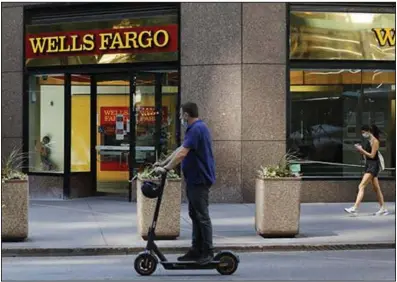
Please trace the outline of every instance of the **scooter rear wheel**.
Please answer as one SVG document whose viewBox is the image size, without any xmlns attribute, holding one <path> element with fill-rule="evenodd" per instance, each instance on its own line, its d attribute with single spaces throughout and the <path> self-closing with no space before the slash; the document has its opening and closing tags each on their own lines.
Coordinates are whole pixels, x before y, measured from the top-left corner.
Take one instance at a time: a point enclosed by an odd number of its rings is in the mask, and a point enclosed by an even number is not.
<svg viewBox="0 0 397 282">
<path fill-rule="evenodd" d="M 145 253 L 143 254 L 139 254 L 136 258 L 134 264 L 135 271 L 139 274 L 143 276 L 148 276 L 154 273 L 157 267 L 157 262 L 156 258 L 153 255 Z"/>
<path fill-rule="evenodd" d="M 224 253 L 218 254 L 215 258 L 215 260 L 219 261 L 219 263 L 216 268 L 217 271 L 222 275 L 231 275 L 237 270 L 239 261 L 238 260 L 236 256 L 231 253 L 227 252 L 229 253 Z"/>
</svg>

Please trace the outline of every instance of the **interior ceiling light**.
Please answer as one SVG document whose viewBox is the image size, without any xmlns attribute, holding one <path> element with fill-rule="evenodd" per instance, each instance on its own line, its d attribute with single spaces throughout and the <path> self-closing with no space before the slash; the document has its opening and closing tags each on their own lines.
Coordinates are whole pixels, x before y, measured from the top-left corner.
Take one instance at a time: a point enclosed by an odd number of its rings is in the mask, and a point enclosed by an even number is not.
<svg viewBox="0 0 397 282">
<path fill-rule="evenodd" d="M 373 14 L 363 13 L 351 13 L 350 16 L 351 22 L 354 23 L 372 23 L 373 21 L 374 16 Z"/>
</svg>

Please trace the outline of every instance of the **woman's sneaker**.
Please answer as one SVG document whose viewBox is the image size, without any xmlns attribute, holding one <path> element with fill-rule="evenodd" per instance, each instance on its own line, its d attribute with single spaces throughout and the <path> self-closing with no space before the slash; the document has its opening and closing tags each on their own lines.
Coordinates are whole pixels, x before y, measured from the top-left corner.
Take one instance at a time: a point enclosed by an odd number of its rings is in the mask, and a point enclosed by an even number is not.
<svg viewBox="0 0 397 282">
<path fill-rule="evenodd" d="M 375 213 L 374 214 L 375 216 L 379 216 L 388 215 L 389 213 L 387 209 L 385 208 L 380 208 L 379 211 L 378 211 Z"/>
<path fill-rule="evenodd" d="M 356 215 L 358 212 L 358 210 L 354 207 L 350 207 L 352 208 L 347 208 L 343 209 L 346 210 L 344 211 L 350 214 L 352 214 Z"/>
</svg>

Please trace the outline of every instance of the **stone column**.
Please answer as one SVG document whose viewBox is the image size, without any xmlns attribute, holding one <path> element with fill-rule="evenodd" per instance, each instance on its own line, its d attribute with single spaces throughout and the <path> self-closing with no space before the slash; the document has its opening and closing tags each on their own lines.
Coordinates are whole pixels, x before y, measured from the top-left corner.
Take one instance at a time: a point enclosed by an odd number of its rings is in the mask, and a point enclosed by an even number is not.
<svg viewBox="0 0 397 282">
<path fill-rule="evenodd" d="M 9 154 L 14 146 L 22 146 L 22 121 L 23 81 L 22 77 L 23 65 L 23 9 L 22 5 L 18 6 L 6 5 L 2 3 L 2 20 L 3 26 L 7 27 L 2 34 L 2 92 L 2 111 L 1 115 L 2 119 L 2 129 L 1 133 L 2 143 L 2 156 Z"/>
<path fill-rule="evenodd" d="M 213 138 L 213 146 L 216 164 L 217 182 L 211 191 L 210 200 L 218 202 L 242 202 L 241 179 L 241 70 L 242 54 L 241 3 L 181 3 L 181 102 L 191 101 L 198 104 L 200 117 L 209 125 Z"/>
<path fill-rule="evenodd" d="M 288 41 L 286 31 L 286 3 L 244 3 L 242 10 L 243 25 L 242 23 L 242 48 L 243 52 L 242 69 L 242 126 L 241 130 L 242 148 L 242 194 L 245 202 L 253 202 L 255 198 L 255 175 L 261 164 L 267 165 L 276 163 L 286 153 L 286 65 L 287 61 L 286 46 Z"/>
</svg>

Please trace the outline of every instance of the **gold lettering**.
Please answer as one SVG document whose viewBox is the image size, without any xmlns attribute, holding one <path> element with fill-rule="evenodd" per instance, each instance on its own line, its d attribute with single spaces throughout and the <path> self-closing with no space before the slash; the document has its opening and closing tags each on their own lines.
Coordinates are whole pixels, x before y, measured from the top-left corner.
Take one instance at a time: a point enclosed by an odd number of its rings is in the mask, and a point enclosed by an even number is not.
<svg viewBox="0 0 397 282">
<path fill-rule="evenodd" d="M 58 52 L 58 47 L 59 49 L 58 42 L 58 37 L 49 37 L 47 38 L 48 44 L 47 53 L 54 53 Z"/>
<path fill-rule="evenodd" d="M 167 31 L 165 30 L 158 30 L 154 35 L 154 45 L 161 48 L 166 46 L 168 44 L 169 40 L 169 35 Z M 161 45 L 159 42 L 158 38 L 160 34 L 163 34 L 164 36 L 164 41 Z"/>
<path fill-rule="evenodd" d="M 112 33 L 101 33 L 100 35 L 99 33 L 101 40 L 101 45 L 99 49 L 100 50 L 106 50 L 108 45 L 109 45 L 109 39 L 111 39 L 112 35 Z"/>
<path fill-rule="evenodd" d="M 79 35 L 71 35 L 72 41 L 72 45 L 71 52 L 81 51 L 83 50 L 83 46 L 81 44 L 78 49 L 77 45 L 78 47 L 78 43 Z"/>
<path fill-rule="evenodd" d="M 395 46 L 395 29 L 391 28 L 374 28 L 373 31 L 374 32 L 380 46 L 383 47 L 386 45 L 386 41 L 387 42 L 389 46 Z"/>
<path fill-rule="evenodd" d="M 141 48 L 148 48 L 152 47 L 152 38 L 150 37 L 146 39 L 147 43 L 145 44 L 143 40 L 143 36 L 146 35 L 151 36 L 152 32 L 150 31 L 143 31 L 139 34 L 138 38 L 138 42 Z"/>
<path fill-rule="evenodd" d="M 86 51 L 90 51 L 94 50 L 95 46 L 94 41 L 94 35 L 92 34 L 86 34 L 85 36 L 84 34 L 83 41 L 84 48 L 82 48 Z"/>
<path fill-rule="evenodd" d="M 130 42 L 132 42 L 133 46 L 133 48 L 137 49 L 139 47 L 136 41 L 137 37 L 137 33 L 135 32 L 126 32 L 125 34 L 126 42 L 125 47 L 127 48 L 131 48 Z M 130 37 L 132 34 L 132 38 Z"/>
<path fill-rule="evenodd" d="M 118 45 L 119 47 L 119 49 L 125 49 L 124 45 L 123 44 L 122 37 L 121 39 L 120 33 L 116 32 L 114 37 L 112 41 L 111 47 L 109 49 L 113 50 L 116 49 L 115 45 Z"/>
<path fill-rule="evenodd" d="M 65 49 L 66 37 L 67 36 L 59 36 L 59 41 L 60 39 L 59 46 L 59 52 L 68 52 L 70 51 L 70 47 L 68 44 L 68 49 Z"/>
<path fill-rule="evenodd" d="M 31 46 L 34 54 L 41 53 L 45 52 L 44 51 L 46 40 L 48 38 L 29 38 L 30 43 L 31 41 Z"/>
</svg>

